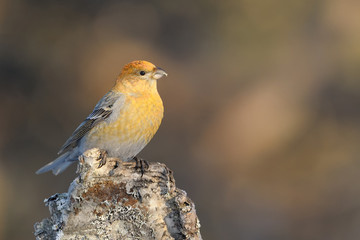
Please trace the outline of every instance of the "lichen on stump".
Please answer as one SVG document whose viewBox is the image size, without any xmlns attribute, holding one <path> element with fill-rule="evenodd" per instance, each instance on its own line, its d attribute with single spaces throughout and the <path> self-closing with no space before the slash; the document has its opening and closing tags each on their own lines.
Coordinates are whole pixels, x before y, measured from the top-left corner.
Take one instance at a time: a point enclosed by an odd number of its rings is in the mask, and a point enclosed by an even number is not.
<svg viewBox="0 0 360 240">
<path fill-rule="evenodd" d="M 106 164 L 100 168 L 96 168 L 100 162 L 96 161 L 100 155 L 99 149 L 92 149 L 85 152 L 81 158 L 78 167 L 79 176 L 71 183 L 68 193 L 56 194 L 45 200 L 45 204 L 49 206 L 51 217 L 43 220 L 34 226 L 36 239 L 41 240 L 50 240 L 54 239 L 68 240 L 85 239 L 89 240 L 96 239 L 192 239 L 201 239 L 199 221 L 196 214 L 194 203 L 189 199 L 184 191 L 176 188 L 172 172 L 163 164 L 150 162 L 148 167 L 143 174 L 135 168 L 135 162 L 123 162 L 115 158 L 108 158 Z"/>
</svg>

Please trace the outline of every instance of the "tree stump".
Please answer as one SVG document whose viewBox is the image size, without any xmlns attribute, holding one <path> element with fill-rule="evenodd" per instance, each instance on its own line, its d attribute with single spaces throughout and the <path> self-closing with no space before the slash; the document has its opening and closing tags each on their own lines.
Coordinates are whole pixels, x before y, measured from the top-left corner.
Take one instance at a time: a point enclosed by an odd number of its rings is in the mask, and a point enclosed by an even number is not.
<svg viewBox="0 0 360 240">
<path fill-rule="evenodd" d="M 34 225 L 36 240 L 52 240 L 59 239 L 63 240 L 124 239 L 201 239 L 200 226 L 196 213 L 194 204 L 187 196 L 185 191 L 176 188 L 172 172 L 162 163 L 150 163 L 144 174 L 135 168 L 135 162 L 124 162 L 115 158 L 107 158 L 107 163 L 99 169 L 97 160 L 100 156 L 100 149 L 92 149 L 85 152 L 80 158 L 78 169 L 79 176 L 72 182 L 67 193 L 55 194 L 44 201 L 49 208 L 51 216 Z"/>
</svg>

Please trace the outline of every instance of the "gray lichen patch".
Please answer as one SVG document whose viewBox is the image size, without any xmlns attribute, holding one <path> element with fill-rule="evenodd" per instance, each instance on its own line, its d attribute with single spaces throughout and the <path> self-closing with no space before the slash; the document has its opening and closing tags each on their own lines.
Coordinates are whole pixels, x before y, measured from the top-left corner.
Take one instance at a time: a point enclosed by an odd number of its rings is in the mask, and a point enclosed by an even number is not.
<svg viewBox="0 0 360 240">
<path fill-rule="evenodd" d="M 68 193 L 63 193 L 61 194 L 55 194 L 49 198 L 44 200 L 45 205 L 49 207 L 49 209 L 51 216 L 49 219 L 44 219 L 41 223 L 36 223 L 34 227 L 35 229 L 35 235 L 39 240 L 52 239 L 59 239 L 62 235 L 62 229 L 67 219 L 67 210 L 69 206 L 68 197 Z"/>
<path fill-rule="evenodd" d="M 84 153 L 79 164 L 79 177 L 74 180 L 70 186 L 68 193 L 54 195 L 45 201 L 50 210 L 51 217 L 35 224 L 35 235 L 37 239 L 118 239 L 201 239 L 200 226 L 193 203 L 187 196 L 185 192 L 176 188 L 172 172 L 164 164 L 156 163 L 150 163 L 148 168 L 143 175 L 134 168 L 135 164 L 130 162 L 124 163 L 117 159 L 108 159 L 106 165 L 101 168 L 97 168 L 98 163 L 96 160 L 99 155 L 99 149 L 93 149 Z"/>
</svg>

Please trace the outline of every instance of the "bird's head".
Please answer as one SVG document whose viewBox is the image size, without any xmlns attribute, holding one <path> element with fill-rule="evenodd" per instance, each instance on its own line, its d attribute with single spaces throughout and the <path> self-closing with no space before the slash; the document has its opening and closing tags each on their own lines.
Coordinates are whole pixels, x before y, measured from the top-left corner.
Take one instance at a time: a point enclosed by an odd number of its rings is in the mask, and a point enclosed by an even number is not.
<svg viewBox="0 0 360 240">
<path fill-rule="evenodd" d="M 119 90 L 126 91 L 137 91 L 148 90 L 148 88 L 156 88 L 156 80 L 157 80 L 164 76 L 167 76 L 167 73 L 162 69 L 147 61 L 140 60 L 134 61 L 129 63 L 125 65 L 115 84 L 115 89 L 118 85 Z"/>
</svg>

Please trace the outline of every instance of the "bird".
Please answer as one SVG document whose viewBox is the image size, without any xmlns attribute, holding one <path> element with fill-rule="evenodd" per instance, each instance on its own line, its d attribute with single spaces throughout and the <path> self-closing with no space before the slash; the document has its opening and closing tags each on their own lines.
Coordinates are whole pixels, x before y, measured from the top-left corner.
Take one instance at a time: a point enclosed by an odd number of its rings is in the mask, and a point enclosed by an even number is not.
<svg viewBox="0 0 360 240">
<path fill-rule="evenodd" d="M 138 160 L 136 156 L 149 142 L 153 137 L 157 131 L 163 118 L 164 112 L 163 103 L 157 89 L 157 80 L 168 75 L 162 68 L 156 66 L 150 62 L 142 60 L 137 60 L 126 64 L 117 78 L 113 87 L 102 97 L 88 117 L 79 125 L 63 145 L 58 153 L 59 157 L 36 171 L 36 175 L 51 171 L 56 175 L 61 173 L 72 164 L 78 161 L 79 157 L 87 150 L 93 148 L 98 148 L 101 152 L 101 157 L 99 167 L 105 164 L 107 157 L 115 157 L 119 158 L 123 161 Z"/>
</svg>

